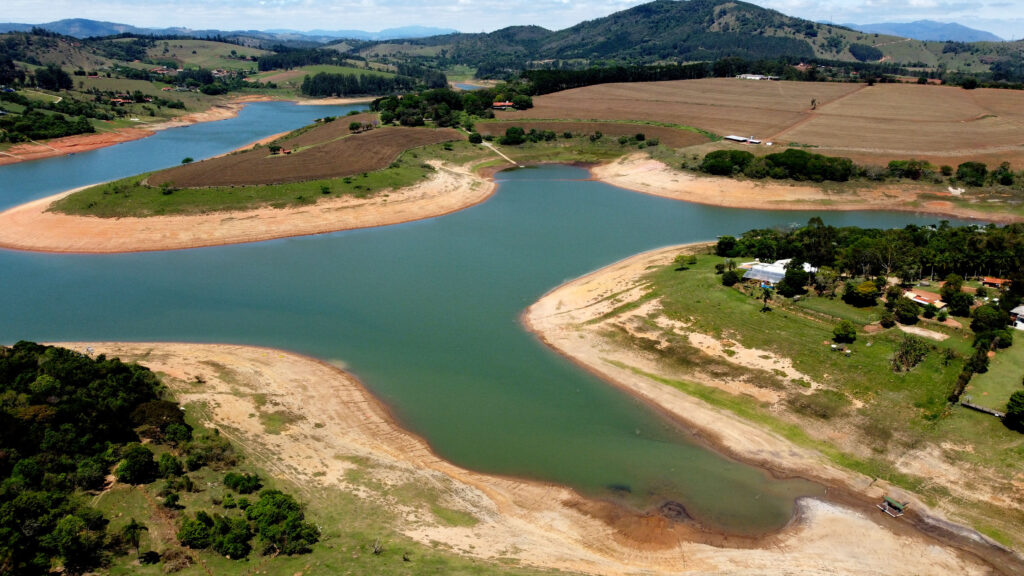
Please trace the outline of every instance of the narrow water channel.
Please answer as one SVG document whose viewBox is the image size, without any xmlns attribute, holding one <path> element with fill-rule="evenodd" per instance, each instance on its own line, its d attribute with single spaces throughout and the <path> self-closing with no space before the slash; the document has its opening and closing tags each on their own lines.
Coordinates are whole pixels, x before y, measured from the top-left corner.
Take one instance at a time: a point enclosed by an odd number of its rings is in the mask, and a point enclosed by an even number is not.
<svg viewBox="0 0 1024 576">
<path fill-rule="evenodd" d="M 676 500 L 708 527 L 736 533 L 756 533 L 783 526 L 792 515 L 794 497 L 819 494 L 820 488 L 807 482 L 774 480 L 761 470 L 730 461 L 696 443 L 652 410 L 551 352 L 520 326 L 519 315 L 532 302 L 559 283 L 641 251 L 664 245 L 710 239 L 756 227 L 796 225 L 818 215 L 828 224 L 888 227 L 936 222 L 937 218 L 885 213 L 758 212 L 699 206 L 632 193 L 593 181 L 578 167 L 548 166 L 499 174 L 500 186 L 492 200 L 446 217 L 395 226 L 216 248 L 119 255 L 55 255 L 0 251 L 0 340 L 161 340 L 239 343 L 277 347 L 343 363 L 391 408 L 404 426 L 423 436 L 440 456 L 471 469 L 567 484 L 590 496 L 619 499 L 641 508 Z M 151 138 L 77 156 L 0 168 L 0 204 L 6 207 L 65 189 L 217 153 L 332 112 L 296 112 L 297 106 L 272 103 L 250 106 L 236 119 L 161 133 Z"/>
</svg>

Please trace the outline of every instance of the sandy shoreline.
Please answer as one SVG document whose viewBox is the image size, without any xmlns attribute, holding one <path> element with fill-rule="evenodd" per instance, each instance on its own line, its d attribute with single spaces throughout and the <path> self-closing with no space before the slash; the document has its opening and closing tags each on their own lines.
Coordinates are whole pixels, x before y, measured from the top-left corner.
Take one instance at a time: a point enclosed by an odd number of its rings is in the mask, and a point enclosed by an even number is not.
<svg viewBox="0 0 1024 576">
<path fill-rule="evenodd" d="M 105 218 L 76 216 L 46 211 L 53 202 L 80 189 L 71 190 L 15 207 L 0 213 L 0 248 L 41 252 L 70 253 L 116 253 L 171 250 L 234 244 L 317 234 L 402 223 L 439 216 L 463 209 L 484 201 L 494 192 L 497 184 L 477 176 L 465 167 L 445 166 L 438 163 L 434 174 L 427 180 L 403 189 L 381 192 L 364 199 L 348 197 L 324 199 L 312 205 L 277 209 L 268 207 L 253 210 L 196 215 L 137 218 Z"/>
<path fill-rule="evenodd" d="M 968 209 L 944 200 L 929 200 L 920 202 L 919 196 L 924 193 L 935 196 L 935 191 L 919 191 L 905 185 L 880 185 L 851 192 L 830 193 L 817 186 L 806 186 L 706 176 L 674 169 L 643 154 L 632 154 L 592 168 L 591 173 L 595 179 L 622 188 L 646 194 L 694 203 L 731 208 L 764 210 L 869 211 L 899 211 L 965 219 L 974 219 L 999 223 L 1008 223 L 1024 221 L 1022 217 L 1010 214 Z"/>
<path fill-rule="evenodd" d="M 182 403 L 201 403 L 222 433 L 241 443 L 260 466 L 301 486 L 345 490 L 388 507 L 396 505 L 380 494 L 349 482 L 345 473 L 359 462 L 375 481 L 392 486 L 414 482 L 438 487 L 444 495 L 442 505 L 474 515 L 480 522 L 472 527 L 450 527 L 431 519 L 428 510 L 403 510 L 399 531 L 427 545 L 440 545 L 454 552 L 484 559 L 513 558 L 526 565 L 592 574 L 915 574 L 927 573 L 988 574 L 987 566 L 896 525 L 842 506 L 811 500 L 800 502 L 800 521 L 751 548 L 724 548 L 695 542 L 662 517 L 602 514 L 600 503 L 585 502 L 566 488 L 471 472 L 438 458 L 421 439 L 399 428 L 385 409 L 352 376 L 330 364 L 279 350 L 229 345 L 165 343 L 74 343 L 62 345 L 82 351 L 88 346 L 100 353 L 142 363 L 160 374 Z M 298 416 L 279 434 L 266 434 L 255 414 L 263 405 Z"/>
</svg>

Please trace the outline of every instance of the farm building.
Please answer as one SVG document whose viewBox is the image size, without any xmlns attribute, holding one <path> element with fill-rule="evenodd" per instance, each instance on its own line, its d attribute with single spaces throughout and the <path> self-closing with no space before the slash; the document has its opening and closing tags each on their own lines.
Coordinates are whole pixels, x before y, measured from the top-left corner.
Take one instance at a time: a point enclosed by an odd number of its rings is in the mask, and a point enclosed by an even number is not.
<svg viewBox="0 0 1024 576">
<path fill-rule="evenodd" d="M 748 138 L 740 136 L 734 135 L 729 135 L 724 137 L 724 140 L 727 140 L 735 142 L 744 143 L 748 142 Z"/>
<path fill-rule="evenodd" d="M 982 278 L 982 285 L 988 287 L 996 288 L 1001 290 L 1009 287 L 1011 280 L 987 276 Z"/>
<path fill-rule="evenodd" d="M 746 271 L 742 278 L 745 280 L 753 280 L 758 281 L 764 284 L 775 285 L 785 277 L 786 267 L 791 261 L 791 259 L 785 259 L 771 263 L 751 262 L 742 264 L 738 267 Z M 803 263 L 804 272 L 813 273 L 817 272 L 817 268 L 813 267 L 807 263 Z"/>
<path fill-rule="evenodd" d="M 510 101 L 505 101 L 501 102 L 493 102 L 492 108 L 496 110 L 509 110 L 514 108 L 514 103 Z"/>
<path fill-rule="evenodd" d="M 932 293 L 922 291 L 918 292 L 909 291 L 904 294 L 907 298 L 916 303 L 923 306 L 930 304 L 939 309 L 945 308 L 946 303 L 942 302 L 939 295 Z"/>
<path fill-rule="evenodd" d="M 736 77 L 741 79 L 752 80 L 776 80 L 780 79 L 776 76 L 774 76 L 755 74 L 741 74 Z"/>
</svg>

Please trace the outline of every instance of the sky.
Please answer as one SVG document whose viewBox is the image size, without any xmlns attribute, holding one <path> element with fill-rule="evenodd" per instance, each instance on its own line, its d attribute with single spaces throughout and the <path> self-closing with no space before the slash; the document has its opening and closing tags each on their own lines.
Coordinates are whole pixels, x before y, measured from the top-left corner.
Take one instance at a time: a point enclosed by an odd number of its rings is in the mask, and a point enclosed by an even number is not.
<svg viewBox="0 0 1024 576">
<path fill-rule="evenodd" d="M 466 32 L 490 31 L 512 25 L 534 24 L 555 30 L 641 4 L 648 0 L 41 0 L 4 0 L 0 21 L 42 23 L 67 18 L 85 18 L 123 23 L 144 27 L 186 27 L 194 29 L 214 28 L 223 30 L 256 29 L 334 30 L 355 29 L 374 32 L 387 28 L 416 25 L 451 28 Z M 839 23 L 869 23 L 926 19 L 955 22 L 992 32 L 1006 39 L 1024 38 L 1024 0 L 987 0 L 972 2 L 933 0 L 753 0 L 756 4 L 809 20 Z"/>
</svg>

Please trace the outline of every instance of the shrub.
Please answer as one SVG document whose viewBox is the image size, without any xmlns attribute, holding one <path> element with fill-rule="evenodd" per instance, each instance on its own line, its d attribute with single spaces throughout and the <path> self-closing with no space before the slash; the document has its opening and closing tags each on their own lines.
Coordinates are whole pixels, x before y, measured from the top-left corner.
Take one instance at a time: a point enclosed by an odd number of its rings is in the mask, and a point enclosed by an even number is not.
<svg viewBox="0 0 1024 576">
<path fill-rule="evenodd" d="M 224 485 L 241 494 L 250 494 L 260 489 L 262 485 L 258 475 L 245 473 L 246 474 L 240 474 L 233 472 L 228 472 L 224 478 Z"/>
<path fill-rule="evenodd" d="M 909 371 L 923 360 L 927 353 L 929 348 L 927 343 L 921 338 L 910 334 L 905 334 L 902 340 L 897 346 L 891 361 L 891 365 L 894 372 L 898 372 Z"/>
<path fill-rule="evenodd" d="M 881 326 L 885 328 L 890 328 L 894 326 L 896 322 L 896 319 L 894 313 L 888 310 L 887 310 L 882 313 L 880 321 Z"/>
<path fill-rule="evenodd" d="M 1004 425 L 1011 429 L 1015 430 L 1019 432 L 1024 432 L 1024 391 L 1016 391 L 1010 397 L 1006 407 L 1006 414 L 1003 420 Z"/>
<path fill-rule="evenodd" d="M 572 132 L 568 131 L 564 131 L 566 132 L 563 132 L 562 137 L 565 139 L 571 139 L 573 136 Z"/>
<path fill-rule="evenodd" d="M 845 285 L 843 297 L 844 301 L 851 305 L 859 307 L 866 307 L 875 305 L 880 292 L 874 281 L 867 280 L 863 282 L 855 285 L 852 281 L 848 281 Z"/>
<path fill-rule="evenodd" d="M 178 476 L 182 474 L 184 470 L 181 462 L 171 454 L 167 453 L 162 453 L 158 462 L 158 472 L 160 477 L 165 478 L 172 476 Z"/>
<path fill-rule="evenodd" d="M 519 145 L 525 142 L 525 132 L 523 128 L 514 126 L 506 129 L 506 133 L 499 141 L 500 144 L 505 145 Z"/>
<path fill-rule="evenodd" d="M 481 134 L 474 132 L 469 134 L 468 141 L 473 144 L 481 144 L 483 141 Z"/>
<path fill-rule="evenodd" d="M 848 320 L 843 320 L 833 329 L 834 341 L 838 343 L 853 343 L 856 339 L 856 330 L 853 324 Z"/>
<path fill-rule="evenodd" d="M 721 281 L 724 286 L 730 287 L 734 285 L 739 282 L 741 278 L 734 270 L 729 270 L 723 273 Z"/>
</svg>

